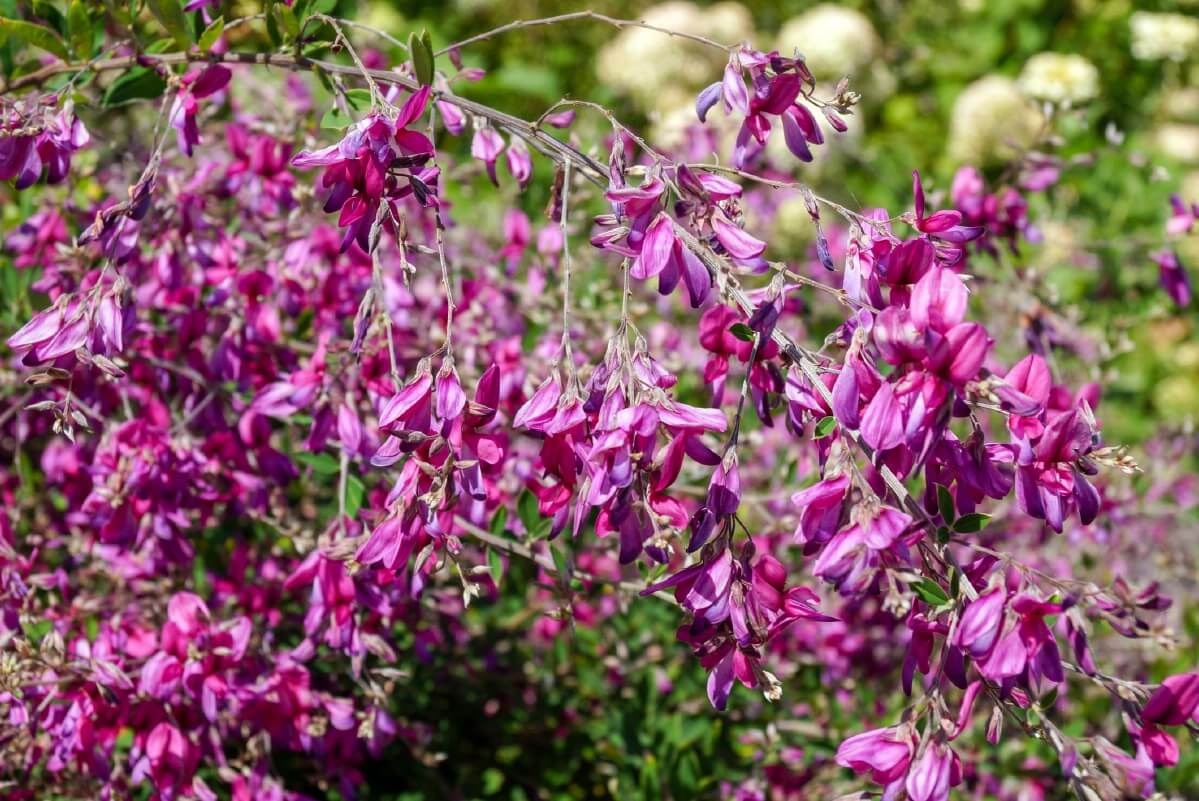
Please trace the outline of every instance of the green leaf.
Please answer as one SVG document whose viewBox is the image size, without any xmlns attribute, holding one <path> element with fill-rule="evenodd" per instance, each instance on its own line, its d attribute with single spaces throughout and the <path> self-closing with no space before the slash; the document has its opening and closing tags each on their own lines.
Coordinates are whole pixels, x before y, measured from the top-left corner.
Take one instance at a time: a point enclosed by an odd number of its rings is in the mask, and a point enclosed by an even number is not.
<svg viewBox="0 0 1199 801">
<path fill-rule="evenodd" d="M 222 35 L 224 30 L 224 20 L 223 16 L 219 16 L 208 25 L 199 37 L 198 46 L 201 52 L 208 52 Z"/>
<path fill-rule="evenodd" d="M 65 60 L 69 59 L 69 53 L 65 42 L 56 32 L 49 28 L 33 23 L 25 21 L 0 18 L 0 44 L 10 37 L 19 39 L 30 45 L 46 51 Z"/>
<path fill-rule="evenodd" d="M 335 457 L 328 453 L 306 453 L 300 453 L 295 455 L 295 460 L 312 468 L 315 473 L 319 475 L 337 475 L 340 471 L 339 461 Z"/>
<path fill-rule="evenodd" d="M 427 86 L 432 84 L 434 76 L 434 57 L 431 42 L 431 37 L 428 31 L 424 30 L 419 37 L 414 32 L 409 35 L 409 50 L 411 55 L 415 76 L 421 84 Z"/>
<path fill-rule="evenodd" d="M 280 27 L 289 37 L 294 38 L 299 34 L 300 26 L 295 14 L 291 7 L 281 3 L 274 6 L 274 13 L 278 15 Z"/>
<path fill-rule="evenodd" d="M 269 2 L 265 14 L 265 21 L 268 35 L 273 45 L 277 47 L 281 45 L 283 40 L 279 27 L 277 16 L 273 13 L 273 2 Z"/>
<path fill-rule="evenodd" d="M 111 107 L 137 100 L 151 99 L 160 97 L 166 89 L 166 83 L 156 71 L 143 67 L 135 67 L 115 80 L 106 90 L 101 102 L 104 107 Z"/>
<path fill-rule="evenodd" d="M 503 563 L 498 549 L 490 548 L 488 551 L 488 558 L 490 574 L 494 584 L 498 587 L 501 581 L 503 574 Z"/>
<path fill-rule="evenodd" d="M 39 644 L 44 637 L 49 633 L 52 627 L 52 621 L 43 619 L 33 623 L 23 624 L 24 631 L 26 636 L 29 641 L 35 644 Z"/>
<path fill-rule="evenodd" d="M 948 602 L 950 598 L 938 584 L 927 578 L 923 578 L 909 585 L 915 594 L 928 604 L 935 607 Z"/>
<path fill-rule="evenodd" d="M 738 339 L 747 342 L 753 342 L 757 334 L 745 323 L 735 323 L 729 328 L 729 332 Z"/>
<path fill-rule="evenodd" d="M 186 50 L 191 44 L 191 35 L 185 14 L 179 0 L 147 0 L 147 5 L 153 15 L 181 48 Z"/>
<path fill-rule="evenodd" d="M 346 506 L 346 515 L 351 518 L 355 517 L 362 506 L 365 496 L 365 485 L 359 476 L 349 475 L 347 479 Z"/>
<path fill-rule="evenodd" d="M 496 536 L 501 536 L 504 532 L 506 528 L 508 513 L 507 507 L 501 505 L 497 510 L 491 521 L 489 528 L 491 533 Z"/>
<path fill-rule="evenodd" d="M 350 107 L 356 110 L 361 110 L 365 107 L 369 107 L 371 97 L 370 92 L 366 89 L 356 88 L 348 90 L 344 94 L 345 98 Z"/>
<path fill-rule="evenodd" d="M 193 586 L 196 593 L 203 597 L 207 595 L 209 590 L 209 574 L 207 569 L 206 562 L 202 555 L 197 554 L 193 561 L 193 568 L 192 572 L 193 582 Z"/>
<path fill-rule="evenodd" d="M 986 525 L 990 518 L 990 515 L 979 513 L 971 513 L 963 516 L 954 522 L 953 527 L 954 531 L 961 533 L 974 533 L 979 531 Z"/>
<path fill-rule="evenodd" d="M 121 728 L 115 741 L 115 747 L 119 750 L 126 751 L 132 746 L 134 739 L 134 733 L 132 728 Z"/>
<path fill-rule="evenodd" d="M 66 18 L 54 0 L 32 0 L 32 16 L 42 20 L 61 37 L 66 38 L 68 31 Z"/>
<path fill-rule="evenodd" d="M 144 51 L 148 54 L 160 54 L 170 52 L 175 45 L 175 41 L 169 37 L 164 37 L 151 42 Z"/>
<path fill-rule="evenodd" d="M 326 129 L 340 129 L 349 125 L 353 122 L 352 118 L 338 108 L 335 107 L 326 112 L 322 117 L 320 123 L 320 127 Z"/>
<path fill-rule="evenodd" d="M 937 484 L 937 497 L 939 510 L 944 522 L 948 525 L 952 525 L 955 519 L 955 506 L 953 497 L 948 488 L 943 485 Z"/>
<path fill-rule="evenodd" d="M 307 58 L 315 57 L 323 52 L 328 50 L 333 46 L 334 42 L 330 40 L 305 41 L 302 50 L 302 55 Z M 324 81 L 329 81 L 323 72 L 316 72 L 318 78 L 323 78 Z M 330 87 L 329 91 L 334 91 Z"/>
<path fill-rule="evenodd" d="M 71 49 L 77 57 L 85 59 L 90 58 L 93 42 L 93 29 L 87 13 L 86 5 L 80 0 L 72 0 L 68 10 L 67 20 L 70 39 Z"/>
<path fill-rule="evenodd" d="M 557 573 L 561 581 L 565 582 L 569 581 L 572 571 L 569 556 L 564 548 L 556 545 L 551 548 L 551 552 Z"/>
<path fill-rule="evenodd" d="M 504 776 L 502 772 L 493 767 L 484 770 L 482 775 L 483 785 L 482 791 L 484 795 L 494 795 L 502 789 L 504 782 Z"/>
<path fill-rule="evenodd" d="M 826 416 L 817 423 L 814 430 L 814 438 L 819 439 L 824 438 L 830 434 L 836 429 L 837 422 L 834 416 Z"/>
<path fill-rule="evenodd" d="M 526 530 L 532 530 L 537 524 L 541 518 L 536 497 L 530 491 L 526 490 L 519 496 L 517 508 L 518 517 Z"/>
</svg>

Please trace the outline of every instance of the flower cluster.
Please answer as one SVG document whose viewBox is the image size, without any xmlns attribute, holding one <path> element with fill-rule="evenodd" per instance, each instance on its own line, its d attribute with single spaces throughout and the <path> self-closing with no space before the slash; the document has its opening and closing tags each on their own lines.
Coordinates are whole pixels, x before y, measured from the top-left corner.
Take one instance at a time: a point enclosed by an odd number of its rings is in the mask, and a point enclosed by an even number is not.
<svg viewBox="0 0 1199 801">
<path fill-rule="evenodd" d="M 302 151 L 292 159 L 292 165 L 301 168 L 325 167 L 321 183 L 328 192 L 324 207 L 326 213 L 339 212 L 338 227 L 346 229 L 340 249 L 345 250 L 355 241 L 362 250 L 372 250 L 370 238 L 381 209 L 389 210 L 392 220 L 398 219 L 395 203 L 411 195 L 422 204 L 434 202 L 438 169 L 425 166 L 434 155 L 433 144 L 426 135 L 409 127 L 424 114 L 431 93 L 427 86 L 410 96 L 399 110 L 392 113 L 374 113 L 352 126 L 340 142 L 316 151 Z"/>
<path fill-rule="evenodd" d="M 914 172 L 911 210 L 851 210 L 761 166 L 773 127 L 801 163 L 843 122 L 858 98 L 842 84 L 824 101 L 803 58 L 715 45 L 725 71 L 696 101 L 701 122 L 718 103 L 740 123 L 732 167 L 693 159 L 711 139 L 689 142 L 687 159 L 653 149 L 614 118 L 606 173 L 583 146 L 451 92 L 452 81 L 479 71 L 437 72 L 426 40 L 411 38 L 411 67 L 388 73 L 378 52 L 362 55 L 324 14 L 363 74 L 372 107 L 331 145 L 305 149 L 309 89 L 287 83 L 297 114 L 268 123 L 229 88 L 255 60 L 219 49 L 133 57 L 167 79 L 159 123 L 178 135 L 149 149 L 131 186 L 125 162 L 84 170 L 88 190 L 46 200 L 4 238 L 16 271 L 49 300 L 6 335 L 13 389 L 0 413 L 0 581 L 0 783 L 19 775 L 54 797 L 300 798 L 306 787 L 354 799 L 401 750 L 440 771 L 434 720 L 421 720 L 409 688 L 450 665 L 478 685 L 495 675 L 513 686 L 482 704 L 485 717 L 514 702 L 536 710 L 543 669 L 581 627 L 605 650 L 603 690 L 629 691 L 634 670 L 652 666 L 651 694 L 705 678 L 710 706 L 760 716 L 761 700 L 733 695 L 737 683 L 776 703 L 799 680 L 829 687 L 814 703 L 779 705 L 777 715 L 811 716 L 841 740 L 834 757 L 789 750 L 763 774 L 778 793 L 831 795 L 851 774 L 829 780 L 819 760 L 868 776 L 888 798 L 945 801 L 953 787 L 1009 799 L 974 734 L 975 708 L 989 707 L 986 742 L 1030 734 L 1055 752 L 1058 765 L 1025 764 L 1020 791 L 1037 798 L 1059 778 L 1104 800 L 1153 792 L 1156 768 L 1181 761 L 1175 728 L 1199 724 L 1199 672 L 1177 672 L 1157 685 L 1109 675 L 1146 675 L 1131 655 L 1100 653 L 1101 636 L 1165 640 L 1170 588 L 1115 545 L 1154 546 L 1164 522 L 1107 473 L 1137 466 L 1102 438 L 1097 384 L 1072 388 L 1054 352 L 1010 341 L 987 261 L 1039 239 L 1026 196 L 1055 182 L 1061 164 L 1049 157 L 1025 158 L 1016 187 L 989 188 L 979 169 L 960 168 L 947 193 L 929 193 Z M 52 95 L 0 108 L 0 177 L 19 191 L 61 181 L 88 134 L 70 106 Z M 541 227 L 515 206 L 484 220 L 469 218 L 481 171 L 496 185 L 500 157 L 521 190 L 534 179 L 534 151 L 562 160 Z M 760 230 L 778 191 L 800 201 L 817 234 L 810 264 L 786 265 Z M 1094 735 L 1068 736 L 1053 720 L 1073 710 L 1072 671 L 1121 707 Z M 674 651 L 650 640 L 606 642 L 634 605 L 664 603 L 678 624 Z M 517 608 L 502 630 L 530 629 L 519 651 L 480 635 L 478 606 Z M 1106 585 L 1060 556 L 1063 545 L 1096 544 L 1112 554 Z M 1190 302 L 1186 273 L 1171 250 L 1155 256 L 1172 297 Z M 905 709 L 850 701 L 864 683 L 903 691 Z M 350 79 L 354 69 L 275 52 L 266 61 Z M 1168 234 L 1189 233 L 1199 212 L 1175 199 Z M 1154 498 L 1195 495 L 1186 477 L 1166 475 Z M 291 172 L 321 167 L 315 194 Z M 544 116 L 548 126 L 571 126 L 570 112 Z M 828 332 L 819 348 L 802 344 L 813 330 Z"/>
<path fill-rule="evenodd" d="M 69 172 L 73 153 L 89 144 L 90 136 L 84 125 L 74 114 L 73 105 L 69 102 L 58 107 L 57 98 L 52 96 L 39 103 L 12 103 L 0 97 L 0 181 L 13 180 L 16 190 L 26 189 L 45 177 L 46 184 L 56 184 L 62 182 Z"/>
<path fill-rule="evenodd" d="M 699 94 L 696 103 L 696 112 L 701 122 L 705 122 L 708 112 L 720 101 L 727 113 L 743 118 L 733 154 L 733 164 L 741 169 L 751 165 L 763 151 L 772 129 L 772 116 L 781 124 L 787 148 L 802 161 L 812 161 L 811 146 L 824 144 L 823 132 L 809 105 L 815 80 L 802 58 L 785 58 L 776 51 L 766 53 L 745 47 L 731 53 L 722 81 L 710 85 Z M 830 126 L 843 133 L 848 127 L 831 105 L 820 104 L 819 108 Z M 747 88 L 744 76 L 747 71 L 751 88 Z M 846 91 L 842 87 L 838 93 L 844 99 Z M 851 105 L 852 99 L 841 104 Z"/>
</svg>

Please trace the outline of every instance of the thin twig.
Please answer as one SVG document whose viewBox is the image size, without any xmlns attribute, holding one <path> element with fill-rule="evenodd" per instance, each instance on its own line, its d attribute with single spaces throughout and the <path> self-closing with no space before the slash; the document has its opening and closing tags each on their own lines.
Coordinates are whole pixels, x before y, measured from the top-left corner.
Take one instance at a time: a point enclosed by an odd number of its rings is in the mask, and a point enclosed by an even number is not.
<svg viewBox="0 0 1199 801">
<path fill-rule="evenodd" d="M 576 20 L 590 20 L 605 23 L 619 29 L 630 28 L 640 28 L 691 41 L 726 52 L 730 51 L 733 47 L 703 36 L 671 30 L 640 21 L 615 18 L 589 10 L 585 10 L 548 17 L 513 21 L 447 46 L 436 52 L 435 56 L 444 55 L 454 50 L 489 39 L 507 32 L 524 28 L 553 25 Z"/>
</svg>

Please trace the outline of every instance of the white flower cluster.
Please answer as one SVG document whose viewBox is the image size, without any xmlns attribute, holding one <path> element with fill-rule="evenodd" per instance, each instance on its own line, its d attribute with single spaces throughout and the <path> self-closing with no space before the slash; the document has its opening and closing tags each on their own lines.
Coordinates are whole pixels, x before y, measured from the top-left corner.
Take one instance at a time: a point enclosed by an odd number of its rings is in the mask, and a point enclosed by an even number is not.
<svg viewBox="0 0 1199 801">
<path fill-rule="evenodd" d="M 1018 80 L 1021 89 L 1032 98 L 1057 104 L 1074 105 L 1093 99 L 1099 94 L 1099 70 L 1089 61 L 1080 55 L 1051 52 L 1043 52 L 1033 56 L 1026 62 Z"/>
<path fill-rule="evenodd" d="M 835 81 L 844 76 L 863 78 L 862 73 L 880 53 L 880 40 L 869 19 L 858 11 L 832 4 L 821 4 L 784 23 L 779 31 L 775 46 L 782 55 L 789 56 L 798 48 L 809 68 L 818 79 Z"/>
<path fill-rule="evenodd" d="M 695 93 L 704 85 L 718 78 L 726 56 L 713 48 L 644 28 L 627 28 L 602 49 L 598 56 L 597 74 L 604 83 L 626 92 L 646 111 L 663 112 L 694 105 Z M 644 22 L 667 30 L 708 37 L 724 43 L 732 44 L 752 38 L 753 22 L 750 13 L 737 2 L 721 2 L 702 8 L 685 0 L 673 0 L 650 8 L 639 18 Z"/>
<path fill-rule="evenodd" d="M 1162 60 L 1183 61 L 1199 49 L 1199 19 L 1184 14 L 1137 11 L 1130 18 L 1133 57 L 1142 60 Z"/>
<path fill-rule="evenodd" d="M 1013 79 L 990 74 L 967 86 L 956 99 L 951 116 L 948 150 L 952 159 L 959 163 L 982 165 L 1009 157 L 1018 150 L 1032 144 L 1042 126 L 1042 115 Z"/>
</svg>

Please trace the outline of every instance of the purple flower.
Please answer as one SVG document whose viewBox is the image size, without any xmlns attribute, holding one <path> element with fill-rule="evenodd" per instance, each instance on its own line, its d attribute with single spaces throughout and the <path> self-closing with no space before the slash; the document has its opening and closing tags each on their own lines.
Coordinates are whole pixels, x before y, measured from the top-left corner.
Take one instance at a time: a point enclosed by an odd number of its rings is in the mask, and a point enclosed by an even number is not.
<svg viewBox="0 0 1199 801">
<path fill-rule="evenodd" d="M 1178 194 L 1172 194 L 1170 198 L 1171 208 L 1171 215 L 1166 226 L 1166 231 L 1169 236 L 1180 236 L 1190 232 L 1199 217 L 1199 204 L 1193 204 L 1187 205 Z"/>
<path fill-rule="evenodd" d="M 45 174 L 46 184 L 57 184 L 65 178 L 69 170 L 73 153 L 89 143 L 90 137 L 82 122 L 75 117 L 72 103 L 68 102 L 57 113 L 47 106 L 39 105 L 28 111 L 21 104 L 4 105 L 0 113 L 0 181 L 15 180 L 15 188 L 20 191 L 34 184 Z"/>
<path fill-rule="evenodd" d="M 293 158 L 292 165 L 303 168 L 325 167 L 321 183 L 329 190 L 324 208 L 327 213 L 339 212 L 338 226 L 346 229 L 341 246 L 342 252 L 355 242 L 366 252 L 370 247 L 369 235 L 382 202 L 393 203 L 412 194 L 423 206 L 431 202 L 430 187 L 438 179 L 435 169 L 410 170 L 426 163 L 433 156 L 434 146 L 424 134 L 407 128 L 424 113 L 430 94 L 430 87 L 423 87 L 407 100 L 394 120 L 383 114 L 372 114 L 352 126 L 340 142 L 317 151 L 302 151 Z M 406 185 L 402 185 L 391 171 L 396 165 L 409 168 Z M 398 219 L 400 215 L 393 211 L 393 218 Z"/>
<path fill-rule="evenodd" d="M 170 113 L 170 124 L 176 129 L 179 146 L 189 158 L 193 153 L 194 146 L 199 143 L 199 134 L 196 118 L 198 110 L 198 100 L 208 97 L 223 89 L 228 83 L 232 74 L 228 68 L 218 64 L 212 64 L 202 69 L 194 69 L 180 79 L 182 85 L 175 97 Z"/>
<path fill-rule="evenodd" d="M 1199 673 L 1186 673 L 1167 677 L 1153 694 L 1145 705 L 1142 714 L 1143 719 L 1148 723 L 1175 726 L 1182 725 L 1194 717 L 1199 706 Z"/>
<path fill-rule="evenodd" d="M 750 260 L 756 258 L 765 250 L 766 244 L 727 220 L 724 216 L 717 214 L 712 220 L 712 224 L 717 240 L 729 255 L 738 260 Z"/>
<path fill-rule="evenodd" d="M 1185 307 L 1189 305 L 1192 299 L 1192 286 L 1188 272 L 1175 251 L 1167 249 L 1163 249 L 1150 254 L 1150 259 L 1159 265 L 1159 282 L 1162 288 L 1178 307 Z"/>
<path fill-rule="evenodd" d="M 984 594 L 970 603 L 960 617 L 952 642 L 977 660 L 985 659 L 994 646 L 1004 622 L 1007 599 L 1007 593 L 999 588 Z"/>
</svg>

